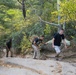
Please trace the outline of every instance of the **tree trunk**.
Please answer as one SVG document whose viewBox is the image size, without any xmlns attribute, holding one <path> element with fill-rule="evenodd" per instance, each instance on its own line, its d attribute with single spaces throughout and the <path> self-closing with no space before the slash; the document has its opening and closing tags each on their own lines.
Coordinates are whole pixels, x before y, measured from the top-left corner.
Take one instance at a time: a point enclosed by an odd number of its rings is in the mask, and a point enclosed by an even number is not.
<svg viewBox="0 0 76 75">
<path fill-rule="evenodd" d="M 22 0 L 22 6 L 23 16 L 25 19 L 26 15 L 25 4 L 25 0 Z"/>
</svg>

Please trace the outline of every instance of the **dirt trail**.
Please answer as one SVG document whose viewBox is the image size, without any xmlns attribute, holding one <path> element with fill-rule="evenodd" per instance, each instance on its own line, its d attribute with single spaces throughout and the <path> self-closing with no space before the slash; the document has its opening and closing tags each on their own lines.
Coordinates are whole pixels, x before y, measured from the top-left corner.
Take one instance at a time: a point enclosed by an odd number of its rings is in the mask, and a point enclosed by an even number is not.
<svg viewBox="0 0 76 75">
<path fill-rule="evenodd" d="M 23 58 L 12 58 L 8 57 L 10 58 L 4 58 L 0 59 L 0 75 L 9 75 L 10 72 L 10 75 L 76 75 L 76 64 L 74 63 L 70 63 L 64 62 L 53 60 L 36 60 L 32 59 L 28 58 L 30 59 L 25 58 L 27 59 Z"/>
<path fill-rule="evenodd" d="M 44 73 L 34 69 L 29 67 L 24 66 L 17 64 L 9 62 L 3 62 L 1 59 L 0 64 L 0 66 L 6 67 L 10 69 L 11 68 L 16 68 L 25 69 L 26 71 L 26 69 L 30 71 L 38 73 L 40 75 L 48 75 Z"/>
<path fill-rule="evenodd" d="M 62 75 L 62 66 L 58 61 L 56 64 L 55 71 L 54 75 Z"/>
</svg>

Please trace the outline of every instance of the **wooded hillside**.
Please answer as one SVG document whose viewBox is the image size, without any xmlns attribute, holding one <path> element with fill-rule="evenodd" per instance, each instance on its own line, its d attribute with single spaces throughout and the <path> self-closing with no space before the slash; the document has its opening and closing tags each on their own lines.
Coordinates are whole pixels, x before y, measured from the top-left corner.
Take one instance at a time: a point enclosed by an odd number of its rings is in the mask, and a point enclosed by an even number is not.
<svg viewBox="0 0 76 75">
<path fill-rule="evenodd" d="M 31 46 L 31 42 L 29 40 L 32 35 L 36 35 L 40 36 L 41 35 L 45 35 L 45 42 L 49 40 L 51 40 L 51 39 L 53 35 L 58 29 L 59 27 L 63 27 L 65 30 L 65 34 L 67 39 L 70 40 L 74 40 L 74 43 L 76 43 L 75 40 L 76 42 L 76 0 L 60 0 L 60 2 L 57 2 L 57 0 L 0 0 L 0 47 L 5 47 L 5 44 L 8 39 L 12 37 L 13 41 L 13 45 L 12 43 L 13 48 L 22 52 L 27 51 L 25 50 L 30 50 Z"/>
</svg>

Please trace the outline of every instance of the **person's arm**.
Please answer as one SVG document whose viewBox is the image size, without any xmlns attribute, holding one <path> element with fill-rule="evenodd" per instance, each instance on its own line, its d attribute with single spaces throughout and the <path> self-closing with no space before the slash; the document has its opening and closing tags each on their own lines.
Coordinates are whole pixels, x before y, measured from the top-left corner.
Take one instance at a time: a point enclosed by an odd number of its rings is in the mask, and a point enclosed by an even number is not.
<svg viewBox="0 0 76 75">
<path fill-rule="evenodd" d="M 52 46 L 54 49 L 54 42 L 55 38 L 53 38 L 52 41 Z"/>
<path fill-rule="evenodd" d="M 37 46 L 36 43 L 36 41 L 35 41 L 32 43 L 36 46 Z"/>
<path fill-rule="evenodd" d="M 42 40 L 41 43 L 44 44 L 46 43 Z"/>
<path fill-rule="evenodd" d="M 66 41 L 65 42 L 65 37 L 66 36 L 62 35 L 62 39 L 65 46 L 65 50 L 67 48 Z"/>
<path fill-rule="evenodd" d="M 65 50 L 67 47 L 66 42 L 64 38 L 63 42 L 65 46 Z"/>
<path fill-rule="evenodd" d="M 58 35 L 58 33 L 55 33 L 53 38 L 52 41 L 52 47 L 55 48 L 54 43 L 54 42 Z"/>
<path fill-rule="evenodd" d="M 52 40 L 50 40 L 45 43 L 46 44 L 51 44 L 52 42 Z"/>
</svg>

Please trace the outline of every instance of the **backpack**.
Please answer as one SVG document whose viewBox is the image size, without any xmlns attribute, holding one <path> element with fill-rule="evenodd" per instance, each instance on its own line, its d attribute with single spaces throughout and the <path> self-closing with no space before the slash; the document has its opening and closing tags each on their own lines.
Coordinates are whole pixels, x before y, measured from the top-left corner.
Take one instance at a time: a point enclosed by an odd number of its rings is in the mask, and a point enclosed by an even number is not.
<svg viewBox="0 0 76 75">
<path fill-rule="evenodd" d="M 30 38 L 30 42 L 32 43 L 36 37 L 37 38 L 39 37 L 37 35 L 32 35 Z"/>
</svg>

